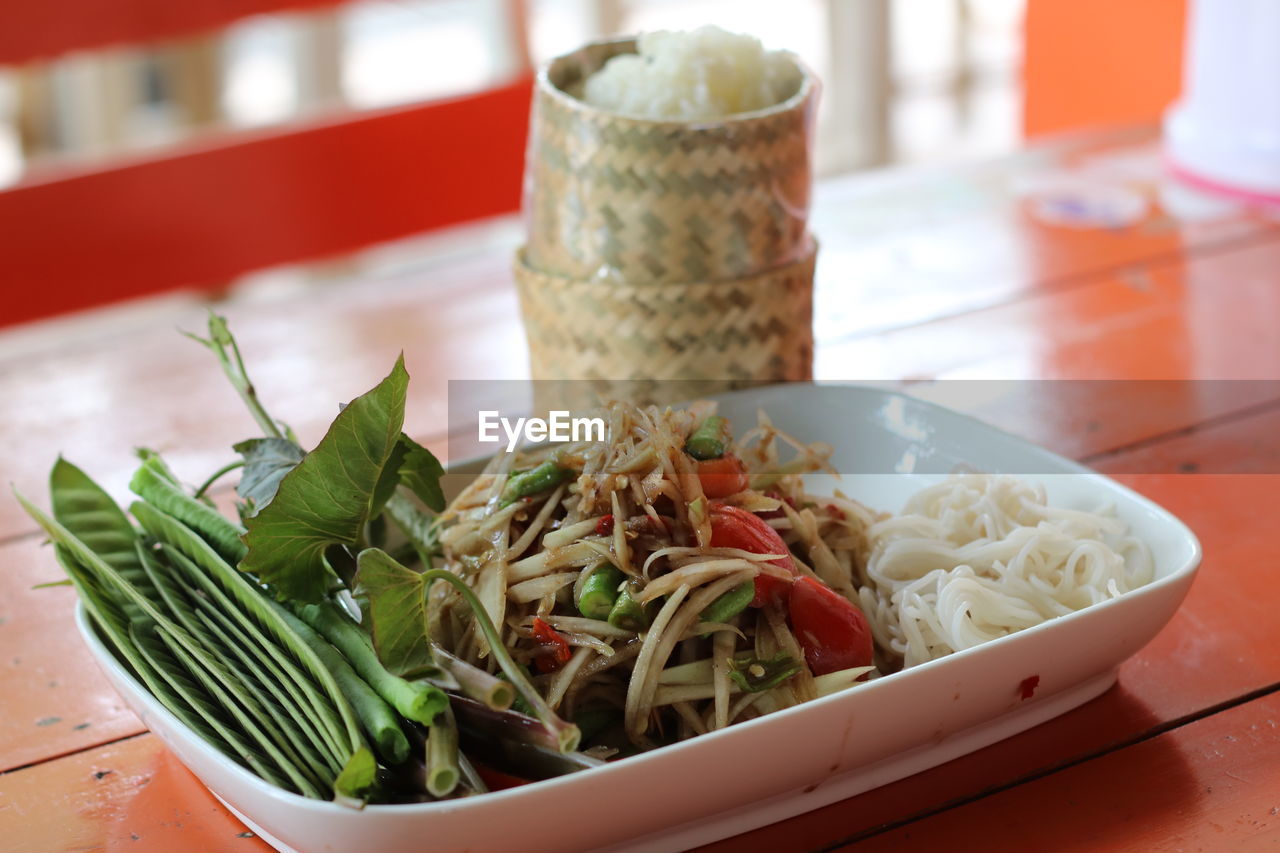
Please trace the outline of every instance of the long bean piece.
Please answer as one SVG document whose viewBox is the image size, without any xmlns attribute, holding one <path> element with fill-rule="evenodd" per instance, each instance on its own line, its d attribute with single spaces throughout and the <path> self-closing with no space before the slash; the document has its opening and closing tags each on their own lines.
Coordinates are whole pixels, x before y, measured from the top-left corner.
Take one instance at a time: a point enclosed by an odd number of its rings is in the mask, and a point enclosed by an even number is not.
<svg viewBox="0 0 1280 853">
<path fill-rule="evenodd" d="M 409 743 L 391 707 L 350 665 L 345 658 L 316 631 L 282 607 L 277 606 L 281 616 L 316 653 L 333 674 L 339 686 L 355 711 L 366 733 L 374 742 L 383 758 L 390 764 L 399 764 L 409 756 Z"/>
<path fill-rule="evenodd" d="M 181 521 L 216 548 L 218 554 L 233 565 L 243 559 L 247 549 L 240 538 L 244 531 L 210 506 L 188 495 L 171 478 L 159 457 L 152 456 L 136 470 L 129 487 L 149 504 Z"/>
<path fill-rule="evenodd" d="M 408 719 L 430 725 L 447 704 L 447 698 L 443 692 L 432 685 L 412 682 L 391 674 L 379 660 L 370 638 L 356 623 L 332 602 L 295 606 L 295 614 L 341 651 L 356 672 L 386 701 Z"/>
<path fill-rule="evenodd" d="M 502 491 L 499 506 L 504 507 L 522 498 L 531 496 L 549 490 L 571 478 L 575 474 L 571 469 L 562 467 L 553 461 L 549 460 L 529 470 L 511 476 Z"/>
<path fill-rule="evenodd" d="M 437 797 L 445 797 L 452 793 L 458 784 L 460 777 L 458 761 L 458 733 L 457 724 L 450 709 L 447 705 L 429 731 L 426 748 L 426 785 L 428 792 Z"/>
</svg>

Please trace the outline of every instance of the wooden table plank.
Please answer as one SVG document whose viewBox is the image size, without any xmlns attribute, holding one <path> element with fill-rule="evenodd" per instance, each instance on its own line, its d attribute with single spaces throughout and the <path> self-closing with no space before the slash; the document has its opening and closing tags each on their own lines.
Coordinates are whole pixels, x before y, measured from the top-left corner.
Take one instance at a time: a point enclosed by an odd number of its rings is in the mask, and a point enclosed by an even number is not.
<svg viewBox="0 0 1280 853">
<path fill-rule="evenodd" d="M 272 849 L 235 819 L 154 735 L 147 734 L 0 776 L 0 826 L 4 831 L 4 848 L 12 853 L 46 853 L 50 851 L 127 850 L 136 853 L 148 851 L 234 851 L 238 853 L 265 853 Z"/>
<path fill-rule="evenodd" d="M 1093 465 L 1096 460 L 1114 457 L 1105 470 L 1115 473 L 1175 473 L 1187 471 L 1175 454 L 1160 451 L 1172 437 L 1207 423 L 1246 421 L 1280 407 L 1280 380 L 973 380 L 943 379 L 921 383 L 909 383 L 903 388 L 907 393 L 970 415 L 1063 455 Z M 1274 463 L 1250 466 L 1250 458 L 1238 452 L 1206 458 L 1204 467 L 1195 469 L 1207 473 L 1280 472 Z M 1254 430 L 1254 448 L 1270 443 L 1270 454 L 1280 453 L 1280 435 Z M 1130 449 L 1152 442 L 1150 452 L 1130 453 Z M 1014 471 L 1023 475 L 1037 471 Z"/>
<path fill-rule="evenodd" d="M 1012 303 L 872 337 L 858 338 L 818 349 L 815 373 L 819 379 L 869 379 L 916 378 L 1185 380 L 1190 379 L 1280 379 L 1280 337 L 1275 332 L 1280 306 L 1275 270 L 1280 269 L 1280 241 L 1262 241 L 1226 252 L 1204 253 L 1176 263 L 1154 264 L 1120 274 L 1108 274 L 1068 290 L 1037 294 Z"/>
<path fill-rule="evenodd" d="M 1091 466 L 1106 473 L 1152 471 L 1181 471 L 1187 473 L 1270 474 L 1280 473 L 1280 406 L 1262 411 L 1251 417 L 1230 419 L 1212 425 L 1202 426 L 1163 440 L 1143 444 L 1124 453 L 1107 455 L 1090 462 Z"/>
<path fill-rule="evenodd" d="M 1117 687 L 1070 713 L 980 751 L 900 781 L 798 817 L 702 848 L 707 853 L 729 853 L 749 844 L 754 849 L 815 849 L 924 815 L 954 802 L 1012 785 L 1054 767 L 1108 751 L 1160 727 L 1280 684 L 1280 656 L 1258 652 L 1280 647 L 1280 620 L 1273 618 L 1278 604 L 1273 571 L 1274 549 L 1269 539 L 1275 494 L 1280 487 L 1280 476 L 1186 475 L 1128 476 L 1119 479 L 1179 515 L 1201 538 L 1207 558 L 1187 598 L 1168 626 L 1146 647 L 1122 666 Z"/>
<path fill-rule="evenodd" d="M 112 689 L 88 653 L 73 625 L 74 591 L 68 587 L 32 589 L 34 585 L 64 578 L 49 548 L 41 546 L 41 539 L 35 535 L 0 546 L 0 666 L 0 696 L 4 696 L 0 718 L 0 772 L 138 733 L 145 728 Z"/>
<path fill-rule="evenodd" d="M 1060 850 L 1123 851 L 1148 850 L 1273 850 L 1280 845 L 1280 764 L 1274 759 L 1280 747 L 1280 695 L 1273 694 L 1187 725 L 1125 749 L 916 822 L 846 848 L 865 853 L 911 849 L 948 849 L 959 839 L 981 838 L 982 849 L 989 851 Z"/>
<path fill-rule="evenodd" d="M 1250 412 L 1280 399 L 1280 336 L 1273 331 L 1280 314 L 1280 291 L 1273 272 L 1280 267 L 1280 242 L 1263 242 L 1232 251 L 1200 254 L 1179 265 L 1154 266 L 1141 274 L 1107 275 L 1073 289 L 1039 294 L 1002 306 L 894 332 L 834 344 L 818 349 L 817 376 L 827 381 L 932 377 L 931 381 L 910 383 L 908 392 L 970 414 L 1068 456 L 1085 459 L 1185 429 L 1206 421 Z M 1132 471 L 1153 471 L 1163 456 L 1125 457 Z"/>
<path fill-rule="evenodd" d="M 1217 212 L 1205 216 L 1201 205 L 1174 204 L 1185 192 L 1164 173 L 1157 135 L 1145 128 L 1068 136 L 992 162 L 924 169 L 913 167 L 819 182 L 810 225 L 820 241 L 819 276 L 831 284 L 817 294 L 816 328 L 821 341 L 914 325 L 1006 302 L 1025 294 L 1072 286 L 1077 279 L 1156 260 L 1168 262 L 1261 236 L 1275 238 L 1278 224 L 1262 213 L 1216 201 Z M 1133 194 L 1148 204 L 1147 214 L 1128 227 L 1073 228 L 1047 224 L 1035 215 L 1028 199 L 1044 192 L 1047 179 L 1078 188 L 1083 181 L 1098 182 Z"/>
</svg>

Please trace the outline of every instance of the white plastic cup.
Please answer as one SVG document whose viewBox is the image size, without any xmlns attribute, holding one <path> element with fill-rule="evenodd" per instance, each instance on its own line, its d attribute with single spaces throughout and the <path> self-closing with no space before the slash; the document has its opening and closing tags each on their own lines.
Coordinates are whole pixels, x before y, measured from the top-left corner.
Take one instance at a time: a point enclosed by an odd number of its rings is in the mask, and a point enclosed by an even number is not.
<svg viewBox="0 0 1280 853">
<path fill-rule="evenodd" d="M 1280 0 L 1192 0 L 1187 23 L 1182 96 L 1165 115 L 1165 153 L 1171 170 L 1188 181 L 1212 189 L 1259 200 L 1280 202 Z"/>
</svg>

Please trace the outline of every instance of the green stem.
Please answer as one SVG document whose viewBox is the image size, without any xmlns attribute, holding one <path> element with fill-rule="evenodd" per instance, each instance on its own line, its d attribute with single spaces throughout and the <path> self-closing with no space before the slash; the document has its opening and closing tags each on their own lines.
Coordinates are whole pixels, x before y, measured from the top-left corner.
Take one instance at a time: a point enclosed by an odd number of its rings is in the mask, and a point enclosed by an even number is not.
<svg viewBox="0 0 1280 853">
<path fill-rule="evenodd" d="M 461 781 L 475 793 L 488 793 L 489 789 L 472 764 L 463 752 L 459 750 L 458 755 L 458 764 L 461 777 Z"/>
<path fill-rule="evenodd" d="M 208 320 L 209 336 L 208 340 L 187 332 L 187 336 L 204 345 L 215 354 L 225 374 L 265 434 L 272 437 L 286 438 L 294 443 L 298 443 L 293 431 L 286 426 L 282 432 L 278 423 L 267 412 L 258 398 L 237 344 L 230 332 L 225 319 L 210 310 Z"/>
<path fill-rule="evenodd" d="M 515 694 L 511 685 L 491 674 L 460 659 L 438 646 L 433 645 L 432 650 L 437 664 L 457 681 L 458 688 L 464 695 L 481 702 L 492 710 L 505 710 L 513 705 Z"/>
<path fill-rule="evenodd" d="M 231 471 L 244 467 L 245 464 L 243 460 L 238 460 L 227 464 L 220 468 L 209 476 L 196 490 L 193 495 L 196 499 L 202 497 L 209 488 L 220 478 Z"/>
</svg>

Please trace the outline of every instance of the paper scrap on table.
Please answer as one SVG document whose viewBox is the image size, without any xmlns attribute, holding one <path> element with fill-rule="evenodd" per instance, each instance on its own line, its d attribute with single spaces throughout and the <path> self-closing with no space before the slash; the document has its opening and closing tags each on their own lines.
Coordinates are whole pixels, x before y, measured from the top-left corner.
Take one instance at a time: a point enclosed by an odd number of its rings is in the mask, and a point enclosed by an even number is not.
<svg viewBox="0 0 1280 853">
<path fill-rule="evenodd" d="M 1026 186 L 1022 194 L 1027 203 L 1030 214 L 1038 220 L 1050 225 L 1082 229 L 1114 229 L 1127 227 L 1141 221 L 1146 216 L 1148 204 L 1144 195 L 1134 189 L 1071 175 L 1062 175 Z"/>
</svg>

